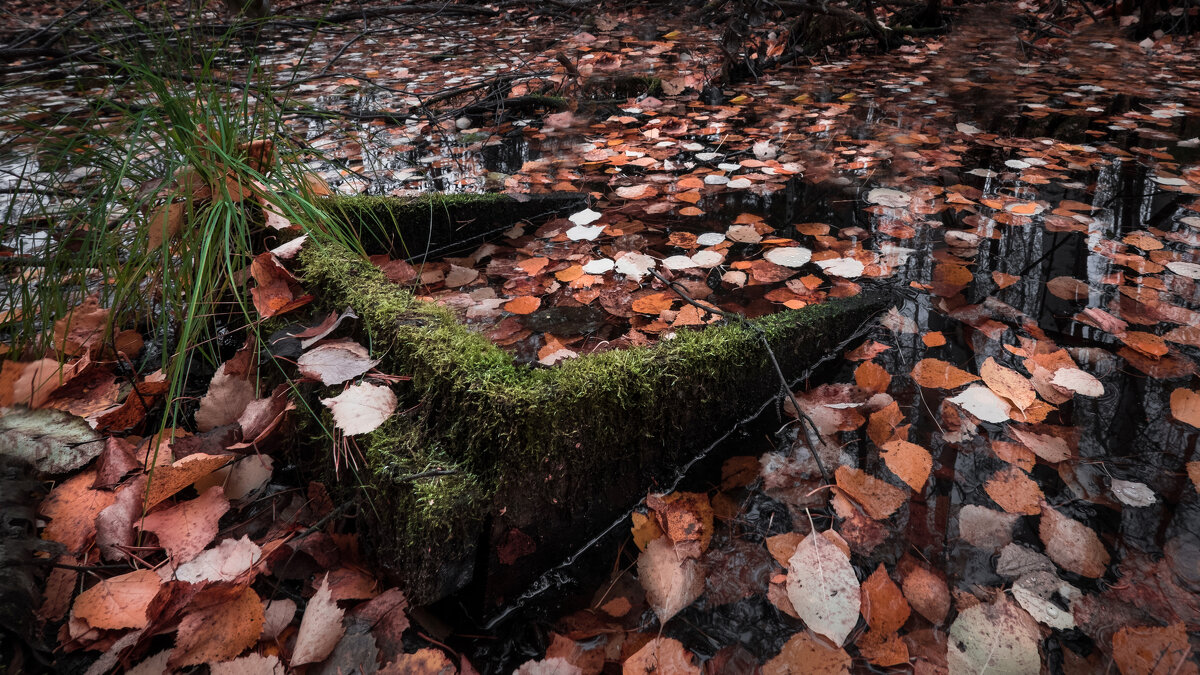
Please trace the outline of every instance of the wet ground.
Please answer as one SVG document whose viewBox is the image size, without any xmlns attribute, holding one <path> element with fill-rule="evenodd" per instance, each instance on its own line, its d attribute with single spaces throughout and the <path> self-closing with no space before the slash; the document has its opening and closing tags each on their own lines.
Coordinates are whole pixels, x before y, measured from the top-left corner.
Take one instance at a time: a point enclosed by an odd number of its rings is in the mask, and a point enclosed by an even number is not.
<svg viewBox="0 0 1200 675">
<path fill-rule="evenodd" d="M 1023 43 L 1037 19 L 1005 11 L 965 12 L 951 35 L 916 41 L 886 55 L 828 55 L 722 91 L 703 87 L 716 67 L 715 35 L 634 10 L 582 28 L 549 17 L 482 35 L 473 19 L 381 20 L 368 33 L 334 27 L 314 37 L 286 33 L 258 58 L 289 96 L 290 129 L 326 159 L 311 164 L 340 193 L 395 194 L 421 190 L 592 191 L 594 214 L 520 228 L 477 249 L 415 267 L 419 294 L 461 309 L 464 319 L 527 362 L 551 363 L 593 351 L 645 344 L 719 319 L 690 306 L 648 273 L 650 267 L 722 310 L 757 316 L 879 286 L 893 290 L 897 306 L 854 352 L 838 356 L 801 389 L 801 404 L 821 432 L 811 438 L 834 460 L 905 490 L 904 504 L 880 519 L 846 490 L 825 490 L 786 411 L 774 411 L 695 466 L 679 488 L 706 494 L 717 517 L 716 533 L 702 557 L 707 586 L 699 599 L 659 627 L 635 574 L 639 548 L 619 528 L 555 576 L 550 588 L 501 622 L 473 626 L 466 616 L 442 637 L 490 673 L 575 646 L 613 664 L 659 635 L 677 639 L 714 672 L 741 672 L 771 659 L 804 625 L 779 595 L 785 568 L 765 542 L 771 536 L 833 528 L 845 539 L 860 580 L 882 565 L 899 584 L 924 569 L 943 581 L 958 613 L 1027 578 L 1004 564 L 1017 552 L 1054 559 L 1047 569 L 1073 589 L 1028 612 L 1042 624 L 1040 655 L 1052 672 L 1093 672 L 1113 656 L 1113 635 L 1125 626 L 1200 625 L 1198 429 L 1189 419 L 1200 348 L 1200 62 L 1184 37 L 1134 44 L 1107 25 Z M 913 369 L 932 358 L 976 376 L 990 359 L 1017 373 L 1035 395 L 1027 402 L 951 403 L 963 386 L 919 386 Z M 897 632 L 915 669 L 944 665 L 946 633 L 956 614 L 914 611 Z M 1049 508 L 1094 532 L 1109 559 L 1095 575 L 1059 559 L 1065 542 L 1042 533 Z M 898 438 L 923 447 L 931 457 L 929 478 L 910 490 L 878 448 Z M 544 90 L 569 102 L 503 110 L 496 102 Z M 849 642 L 855 669 L 887 670 L 892 664 Z M 624 76 L 658 76 L 657 88 L 631 93 L 608 82 Z M 447 90 L 499 79 L 507 84 L 430 103 Z M 46 82 L 28 84 L 51 108 L 75 105 L 71 93 L 42 95 Z M 1086 387 L 1052 383 L 1060 370 L 1084 372 Z M 321 67 L 292 74 L 301 44 Z M 561 51 L 586 75 L 568 79 L 554 57 Z M 897 413 L 880 437 L 869 430 L 893 402 Z M 1025 486 L 1019 499 L 997 486 L 1015 476 Z"/>
</svg>

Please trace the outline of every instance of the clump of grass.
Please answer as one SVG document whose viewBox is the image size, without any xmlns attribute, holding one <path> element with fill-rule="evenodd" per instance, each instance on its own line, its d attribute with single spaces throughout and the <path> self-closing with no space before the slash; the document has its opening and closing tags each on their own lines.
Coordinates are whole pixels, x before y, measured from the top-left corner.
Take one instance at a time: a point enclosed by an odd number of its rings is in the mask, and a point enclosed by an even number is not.
<svg viewBox="0 0 1200 675">
<path fill-rule="evenodd" d="M 243 342 L 243 331 L 258 331 L 259 319 L 247 290 L 246 272 L 253 257 L 269 248 L 280 232 L 266 226 L 268 211 L 312 235 L 317 245 L 332 239 L 354 247 L 354 238 L 313 205 L 314 193 L 302 149 L 289 142 L 281 112 L 286 103 L 278 100 L 255 62 L 232 67 L 234 33 L 212 36 L 200 25 L 141 20 L 115 1 L 108 6 L 109 25 L 92 24 L 92 38 L 101 48 L 73 67 L 76 74 L 99 75 L 100 86 L 82 91 L 83 104 L 64 110 L 42 108 L 34 98 L 3 116 L 16 133 L 4 144 L 27 156 L 15 190 L 27 198 L 8 202 L 6 243 L 35 244 L 0 264 L 0 339 L 9 343 L 15 357 L 37 357 L 53 351 L 51 327 L 93 294 L 110 310 L 107 334 L 135 326 L 162 357 L 139 362 L 143 372 L 162 368 L 170 385 L 162 427 L 182 426 L 186 416 L 178 401 L 196 367 L 213 368 L 220 360 L 219 346 Z M 245 71 L 235 84 L 219 73 Z"/>
</svg>

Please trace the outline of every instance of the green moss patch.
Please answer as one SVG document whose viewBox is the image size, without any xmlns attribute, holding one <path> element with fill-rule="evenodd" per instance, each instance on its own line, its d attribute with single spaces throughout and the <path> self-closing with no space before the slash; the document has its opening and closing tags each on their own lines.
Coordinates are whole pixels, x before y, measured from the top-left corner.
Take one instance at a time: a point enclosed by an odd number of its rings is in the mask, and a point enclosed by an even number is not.
<svg viewBox="0 0 1200 675">
<path fill-rule="evenodd" d="M 343 249 L 312 247 L 301 255 L 305 284 L 332 307 L 354 306 L 384 371 L 413 378 L 395 387 L 407 414 L 399 414 L 365 440 L 375 514 L 377 560 L 403 578 L 418 602 L 438 598 L 464 584 L 477 542 L 498 542 L 514 527 L 535 541 L 538 549 L 514 568 L 500 563 L 494 551 L 484 551 L 488 597 L 498 599 L 530 580 L 527 571 L 555 561 L 589 534 L 587 525 L 609 519 L 637 502 L 652 485 L 778 393 L 779 387 L 758 333 L 744 322 L 682 332 L 651 347 L 611 351 L 565 361 L 550 369 L 515 364 L 511 356 L 458 322 L 451 311 L 416 299 L 402 287 L 388 281 L 376 267 Z M 784 367 L 793 373 L 828 352 L 882 307 L 878 297 L 858 297 L 777 314 L 758 320 Z M 455 473 L 410 481 L 405 477 L 441 467 Z"/>
</svg>

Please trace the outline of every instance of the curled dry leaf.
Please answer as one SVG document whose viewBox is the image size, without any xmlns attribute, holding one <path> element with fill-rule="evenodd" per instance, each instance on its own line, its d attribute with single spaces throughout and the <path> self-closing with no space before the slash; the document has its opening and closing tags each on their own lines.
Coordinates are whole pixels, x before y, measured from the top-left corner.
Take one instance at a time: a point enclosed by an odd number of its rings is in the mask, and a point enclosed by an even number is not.
<svg viewBox="0 0 1200 675">
<path fill-rule="evenodd" d="M 789 563 L 787 583 L 787 592 L 792 605 L 811 630 L 830 639 L 837 646 L 842 646 L 857 623 L 861 605 L 860 585 L 847 554 L 822 534 L 813 531 L 800 542 Z"/>
<path fill-rule="evenodd" d="M 389 387 L 365 383 L 361 383 L 349 387 L 335 398 L 321 399 L 321 403 L 331 410 L 336 426 L 347 436 L 367 433 L 379 427 L 394 411 L 397 405 L 396 396 Z"/>
</svg>

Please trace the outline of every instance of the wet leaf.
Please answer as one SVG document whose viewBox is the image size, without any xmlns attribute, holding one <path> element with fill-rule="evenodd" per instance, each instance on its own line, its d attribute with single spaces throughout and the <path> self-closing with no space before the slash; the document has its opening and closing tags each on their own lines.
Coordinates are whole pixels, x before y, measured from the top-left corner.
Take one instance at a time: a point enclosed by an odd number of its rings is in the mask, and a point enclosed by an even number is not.
<svg viewBox="0 0 1200 675">
<path fill-rule="evenodd" d="M 947 400 L 960 406 L 965 410 L 981 420 L 994 423 L 1002 423 L 1011 419 L 1012 409 L 1006 401 L 998 396 L 989 388 L 978 385 L 972 385 L 958 395 Z"/>
<path fill-rule="evenodd" d="M 326 386 L 333 386 L 361 376 L 379 363 L 377 359 L 371 359 L 365 347 L 351 340 L 340 340 L 319 345 L 300 356 L 297 361 L 301 374 L 307 377 L 319 380 Z"/>
<path fill-rule="evenodd" d="M 915 565 L 904 577 L 902 587 L 904 595 L 913 609 L 936 626 L 941 625 L 950 609 L 950 595 L 949 590 L 943 578 L 932 571 L 920 565 Z"/>
<path fill-rule="evenodd" d="M 949 671 L 952 675 L 962 674 L 979 675 L 987 673 L 1020 675 L 1039 672 L 1041 668 L 1039 645 L 1041 638 L 1035 621 L 1019 607 L 1001 595 L 994 603 L 977 605 L 962 610 L 950 628 L 947 655 Z"/>
<path fill-rule="evenodd" d="M 1104 575 L 1110 560 L 1109 554 L 1095 532 L 1084 524 L 1061 514 L 1056 510 L 1043 503 L 1039 534 L 1048 556 L 1063 569 L 1088 578 L 1098 578 Z"/>
<path fill-rule="evenodd" d="M 912 379 L 919 385 L 926 388 L 955 389 L 965 384 L 979 380 L 979 377 L 960 369 L 945 361 L 934 358 L 924 358 L 913 367 L 911 374 Z"/>
<path fill-rule="evenodd" d="M 858 621 L 861 603 L 859 582 L 847 555 L 820 533 L 812 532 L 801 541 L 791 559 L 788 570 L 787 592 L 794 608 L 811 630 L 830 639 L 835 645 L 842 646 Z"/>
<path fill-rule="evenodd" d="M 778 654 L 762 666 L 762 675 L 797 675 L 801 673 L 813 675 L 834 675 L 849 674 L 852 662 L 850 656 L 841 648 L 832 647 L 805 631 L 794 634 L 784 645 Z"/>
<path fill-rule="evenodd" d="M 701 671 L 693 654 L 686 650 L 680 641 L 667 637 L 657 637 L 650 640 L 622 664 L 622 672 L 626 675 L 656 675 L 669 673 L 683 675 L 700 675 Z"/>
<path fill-rule="evenodd" d="M 921 492 L 930 474 L 932 467 L 932 457 L 926 449 L 918 445 L 899 439 L 889 441 L 883 446 L 881 455 L 889 469 L 899 477 L 916 492 Z"/>
<path fill-rule="evenodd" d="M 695 559 L 679 554 L 668 538 L 661 537 L 650 542 L 638 557 L 638 578 L 647 595 L 647 599 L 661 623 L 666 623 L 673 616 L 696 600 L 704 591 L 704 577 L 702 569 Z"/>
<path fill-rule="evenodd" d="M 837 486 L 862 506 L 869 516 L 877 520 L 886 519 L 908 500 L 908 494 L 903 490 L 854 468 L 843 466 L 838 467 L 835 473 Z"/>
<path fill-rule="evenodd" d="M 1123 675 L 1194 675 L 1198 671 L 1185 626 L 1179 622 L 1165 627 L 1149 626 L 1124 626 L 1114 634 L 1112 640 L 1113 658 Z"/>
<path fill-rule="evenodd" d="M 997 471 L 985 484 L 984 488 L 988 495 L 1003 509 L 1007 512 L 1016 514 L 1035 515 L 1041 512 L 1041 501 L 1044 496 L 1039 486 L 1021 470 L 1013 466 Z"/>
<path fill-rule="evenodd" d="M 862 584 L 862 614 L 871 630 L 886 634 L 899 630 L 905 623 L 910 615 L 911 609 L 898 586 L 892 580 L 881 562 L 876 569 Z"/>
<path fill-rule="evenodd" d="M 1193 427 L 1200 428 L 1200 392 L 1183 388 L 1172 390 L 1170 401 L 1171 415 L 1176 419 Z"/>
<path fill-rule="evenodd" d="M 1029 408 L 1037 399 L 1037 395 L 1032 384 L 1024 377 L 1015 371 L 1000 365 L 990 356 L 980 368 L 980 374 L 984 382 L 994 393 L 1007 399 L 1022 410 Z"/>
</svg>

